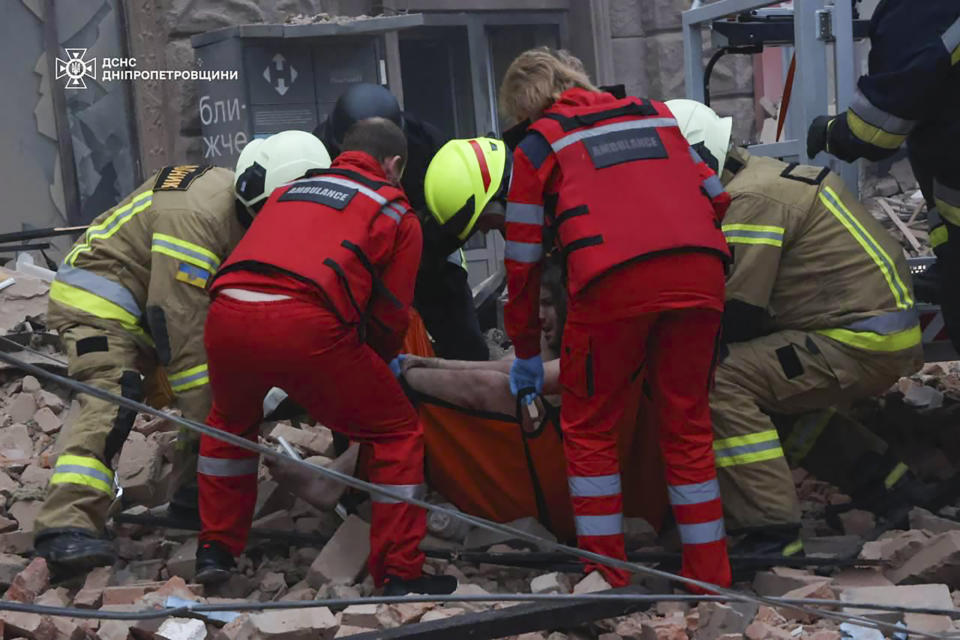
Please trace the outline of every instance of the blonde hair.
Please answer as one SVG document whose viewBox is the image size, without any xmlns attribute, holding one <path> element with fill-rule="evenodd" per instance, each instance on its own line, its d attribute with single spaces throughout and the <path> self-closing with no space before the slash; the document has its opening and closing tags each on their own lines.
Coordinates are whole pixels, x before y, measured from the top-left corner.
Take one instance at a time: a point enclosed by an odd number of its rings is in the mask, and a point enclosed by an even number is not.
<svg viewBox="0 0 960 640">
<path fill-rule="evenodd" d="M 597 91 L 586 72 L 581 61 L 565 50 L 553 51 L 546 47 L 541 47 L 523 52 L 512 62 L 505 75 L 501 85 L 499 98 L 501 109 L 506 115 L 518 122 L 526 118 L 535 119 L 565 91 L 574 87 L 592 91 Z"/>
</svg>

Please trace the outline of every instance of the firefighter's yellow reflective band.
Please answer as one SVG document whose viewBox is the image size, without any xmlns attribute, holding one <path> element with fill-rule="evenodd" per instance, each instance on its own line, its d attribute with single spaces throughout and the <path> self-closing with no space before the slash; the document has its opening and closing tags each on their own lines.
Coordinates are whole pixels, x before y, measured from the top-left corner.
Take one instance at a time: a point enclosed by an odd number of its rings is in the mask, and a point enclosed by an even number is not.
<svg viewBox="0 0 960 640">
<path fill-rule="evenodd" d="M 902 145 L 906 139 L 906 135 L 890 133 L 865 121 L 851 109 L 847 111 L 847 124 L 853 134 L 862 141 L 868 144 L 885 149 L 892 150 L 898 149 Z"/>
<path fill-rule="evenodd" d="M 129 203 L 117 209 L 100 224 L 88 228 L 85 233 L 83 242 L 76 244 L 64 260 L 64 264 L 75 264 L 76 258 L 81 252 L 89 250 L 93 241 L 109 238 L 114 234 L 125 224 L 151 205 L 153 190 L 148 190 L 134 196 Z"/>
<path fill-rule="evenodd" d="M 206 363 L 169 375 L 168 379 L 174 392 L 179 393 L 191 389 L 202 386 L 209 383 L 208 368 Z"/>
<path fill-rule="evenodd" d="M 883 248 L 869 233 L 843 203 L 835 191 L 827 185 L 819 195 L 822 202 L 848 231 L 873 260 L 880 270 L 888 285 L 899 309 L 911 309 L 914 302 L 898 272 L 893 261 Z"/>
<path fill-rule="evenodd" d="M 857 332 L 844 329 L 830 329 L 816 331 L 820 334 L 850 346 L 866 350 L 880 352 L 892 352 L 904 350 L 919 345 L 922 341 L 922 329 L 918 325 L 910 329 L 887 335 L 883 335 L 871 332 Z"/>
</svg>

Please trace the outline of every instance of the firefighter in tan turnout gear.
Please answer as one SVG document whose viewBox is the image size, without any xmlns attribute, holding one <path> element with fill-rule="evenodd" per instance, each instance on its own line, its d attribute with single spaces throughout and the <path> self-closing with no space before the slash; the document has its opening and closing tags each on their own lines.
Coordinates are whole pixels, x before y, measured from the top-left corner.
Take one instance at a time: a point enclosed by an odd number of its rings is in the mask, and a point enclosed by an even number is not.
<svg viewBox="0 0 960 640">
<path fill-rule="evenodd" d="M 724 168 L 723 185 L 733 199 L 722 226 L 734 258 L 727 282 L 723 338 L 727 347 L 717 369 L 715 387 L 710 398 L 715 436 L 714 445 L 728 532 L 745 534 L 741 547 L 758 552 L 778 551 L 788 555 L 803 549 L 798 539 L 800 510 L 787 458 L 796 463 L 807 457 L 832 458 L 849 473 L 892 487 L 906 470 L 876 437 L 857 429 L 830 428 L 831 407 L 882 392 L 901 377 L 916 372 L 923 364 L 921 337 L 909 271 L 900 246 L 847 190 L 839 177 L 824 168 L 786 163 L 730 147 L 731 120 L 692 100 L 675 100 L 667 103 L 692 146 Z M 802 415 L 782 445 L 770 414 Z M 839 439 L 843 444 L 831 452 L 823 444 Z"/>
<path fill-rule="evenodd" d="M 249 223 L 275 187 L 304 175 L 308 169 L 329 167 L 330 158 L 323 144 L 308 132 L 288 131 L 246 145 L 235 171 L 209 166 L 172 166 L 159 171 L 114 208 L 98 216 L 66 256 L 51 286 L 48 323 L 59 331 L 69 358 L 69 374 L 75 379 L 139 402 L 145 395 L 174 401 L 187 419 L 205 421 L 211 402 L 202 334 L 209 300 L 206 288 L 214 273 L 243 235 Z M 78 394 L 79 407 L 56 444 L 59 454 L 44 503 L 36 521 L 35 550 L 62 571 L 81 570 L 115 561 L 112 545 L 101 537 L 114 493 L 114 466 L 137 413 L 85 394 Z M 196 485 L 196 439 L 181 434 L 176 477 L 182 486 Z"/>
</svg>

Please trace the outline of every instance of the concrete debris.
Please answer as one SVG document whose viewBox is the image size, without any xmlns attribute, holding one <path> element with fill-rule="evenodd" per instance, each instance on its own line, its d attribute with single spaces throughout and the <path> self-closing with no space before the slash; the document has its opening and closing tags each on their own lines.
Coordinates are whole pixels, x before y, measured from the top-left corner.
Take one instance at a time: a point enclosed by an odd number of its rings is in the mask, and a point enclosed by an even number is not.
<svg viewBox="0 0 960 640">
<path fill-rule="evenodd" d="M 307 582 L 315 589 L 328 582 L 347 584 L 354 583 L 364 569 L 370 552 L 369 539 L 370 525 L 355 515 L 350 515 L 320 552 L 307 573 Z"/>
<path fill-rule="evenodd" d="M 203 621 L 197 619 L 179 618 L 167 618 L 160 626 L 155 636 L 163 640 L 205 640 L 207 633 L 206 626 Z"/>
<path fill-rule="evenodd" d="M 314 640 L 319 638 L 325 640 L 331 640 L 335 635 L 339 626 L 335 617 L 328 608 L 322 607 L 290 610 L 284 611 L 266 611 L 261 613 L 251 614 L 250 619 L 254 628 L 263 640 Z"/>
<path fill-rule="evenodd" d="M 611 588 L 609 584 L 599 571 L 593 571 L 582 579 L 574 587 L 573 594 L 584 594 L 597 592 L 607 590 Z"/>
<path fill-rule="evenodd" d="M 554 572 L 535 577 L 530 584 L 530 589 L 531 593 L 539 594 L 550 593 L 570 593 L 571 589 L 570 582 L 566 575 L 558 572 Z"/>
</svg>

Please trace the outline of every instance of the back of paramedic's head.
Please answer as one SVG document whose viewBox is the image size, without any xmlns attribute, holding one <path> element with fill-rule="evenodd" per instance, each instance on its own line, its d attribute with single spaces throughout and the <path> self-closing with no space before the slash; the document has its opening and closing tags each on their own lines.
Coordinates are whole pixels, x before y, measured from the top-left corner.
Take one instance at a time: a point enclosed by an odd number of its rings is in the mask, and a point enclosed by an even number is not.
<svg viewBox="0 0 960 640">
<path fill-rule="evenodd" d="M 407 142 L 404 134 L 400 127 L 390 120 L 380 117 L 361 120 L 350 126 L 345 135 L 341 147 L 342 152 L 357 151 L 367 153 L 380 163 L 381 167 L 388 178 L 395 184 L 399 184 L 407 159 Z"/>
<path fill-rule="evenodd" d="M 582 63 L 570 53 L 562 50 L 558 52 L 545 47 L 540 47 L 523 52 L 512 62 L 505 75 L 500 90 L 500 106 L 506 115 L 518 122 L 528 119 L 535 120 L 565 91 L 576 87 L 592 91 L 597 90 L 584 70 Z"/>
</svg>

